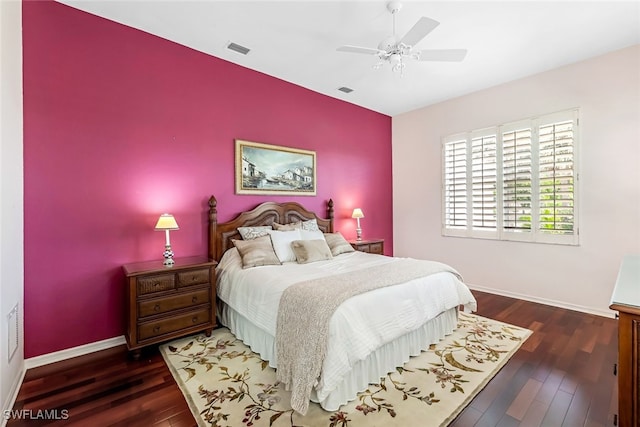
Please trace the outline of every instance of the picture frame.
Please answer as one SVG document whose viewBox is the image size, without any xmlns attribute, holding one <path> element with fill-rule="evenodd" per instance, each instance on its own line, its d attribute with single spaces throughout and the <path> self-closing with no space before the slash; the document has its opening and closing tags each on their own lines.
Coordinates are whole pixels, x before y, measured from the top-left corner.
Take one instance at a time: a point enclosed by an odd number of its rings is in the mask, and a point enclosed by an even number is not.
<svg viewBox="0 0 640 427">
<path fill-rule="evenodd" d="M 235 144 L 235 194 L 270 195 L 284 195 L 315 196 L 317 191 L 316 160 L 316 152 L 312 151 L 281 146 L 236 139 Z"/>
</svg>

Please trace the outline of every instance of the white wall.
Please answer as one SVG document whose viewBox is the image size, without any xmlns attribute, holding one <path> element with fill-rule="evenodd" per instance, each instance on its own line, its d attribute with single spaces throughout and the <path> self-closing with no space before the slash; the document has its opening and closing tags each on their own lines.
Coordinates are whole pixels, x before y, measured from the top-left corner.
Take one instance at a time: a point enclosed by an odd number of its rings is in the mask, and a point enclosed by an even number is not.
<svg viewBox="0 0 640 427">
<path fill-rule="evenodd" d="M 3 410 L 8 409 L 13 402 L 24 372 L 23 330 L 24 247 L 23 242 L 23 154 L 22 39 L 22 3 L 17 0 L 0 0 L 0 198 L 1 202 L 0 215 L 0 401 Z M 9 332 L 8 327 L 8 314 L 17 305 L 18 307 L 18 347 L 10 361 L 8 353 Z M 6 421 L 0 412 L 0 426 Z"/>
<path fill-rule="evenodd" d="M 610 316 L 608 306 L 622 256 L 628 253 L 640 253 L 640 44 L 612 53 L 488 89 L 394 117 L 393 122 L 394 255 L 440 260 L 457 268 L 470 286 L 502 294 Z M 567 109 L 580 107 L 579 211 L 580 247 L 446 237 L 441 236 L 441 140 L 444 136 Z"/>
</svg>

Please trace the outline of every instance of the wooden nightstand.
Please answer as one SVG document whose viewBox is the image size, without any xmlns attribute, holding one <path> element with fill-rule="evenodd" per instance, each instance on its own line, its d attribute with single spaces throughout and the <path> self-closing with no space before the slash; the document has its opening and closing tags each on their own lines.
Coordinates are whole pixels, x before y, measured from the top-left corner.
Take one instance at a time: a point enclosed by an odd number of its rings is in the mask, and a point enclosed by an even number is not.
<svg viewBox="0 0 640 427">
<path fill-rule="evenodd" d="M 375 254 L 384 254 L 384 239 L 371 239 L 369 240 L 349 240 L 349 242 L 355 250 Z"/>
<path fill-rule="evenodd" d="M 209 261 L 207 257 L 190 257 L 188 258 L 177 258 L 173 266 L 164 266 L 162 260 L 129 264 L 122 266 L 126 276 L 126 290 L 127 324 L 126 339 L 128 347 L 135 359 L 139 358 L 142 347 L 202 331 L 209 336 L 216 325 L 215 308 L 215 270 L 216 262 Z"/>
</svg>

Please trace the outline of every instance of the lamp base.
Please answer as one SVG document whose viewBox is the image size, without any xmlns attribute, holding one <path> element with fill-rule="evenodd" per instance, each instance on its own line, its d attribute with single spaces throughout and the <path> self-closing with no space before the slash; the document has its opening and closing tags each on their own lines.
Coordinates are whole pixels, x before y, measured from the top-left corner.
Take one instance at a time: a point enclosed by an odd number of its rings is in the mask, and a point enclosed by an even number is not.
<svg viewBox="0 0 640 427">
<path fill-rule="evenodd" d="M 164 260 L 163 265 L 167 266 L 171 266 L 174 265 L 175 261 L 173 259 L 174 254 L 172 250 L 170 245 L 165 245 L 165 250 L 163 253 Z"/>
<path fill-rule="evenodd" d="M 362 239 L 362 229 L 360 228 L 356 228 L 356 239 L 357 241 L 361 241 Z"/>
</svg>

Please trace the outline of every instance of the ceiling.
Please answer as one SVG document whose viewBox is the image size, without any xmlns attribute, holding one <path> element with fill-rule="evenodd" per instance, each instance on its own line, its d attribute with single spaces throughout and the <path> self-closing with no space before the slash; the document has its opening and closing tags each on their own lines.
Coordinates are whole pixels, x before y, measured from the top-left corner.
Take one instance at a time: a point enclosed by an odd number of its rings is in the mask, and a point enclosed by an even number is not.
<svg viewBox="0 0 640 427">
<path fill-rule="evenodd" d="M 332 97 L 336 98 L 391 116 L 626 47 L 640 43 L 640 1 L 427 1 L 404 1 L 396 17 L 396 33 L 402 37 L 422 15 L 439 21 L 440 25 L 416 45 L 416 49 L 438 49 L 465 48 L 469 52 L 463 62 L 408 62 L 402 76 L 392 72 L 388 64 L 379 69 L 372 68 L 379 62 L 376 56 L 336 51 L 339 46 L 350 45 L 376 48 L 380 41 L 393 34 L 393 18 L 383 1 L 276 1 L 160 0 L 156 1 L 134 0 L 105 1 L 95 0 L 63 0 L 62 3 L 141 30 Z M 250 52 L 245 56 L 226 48 L 230 42 L 249 48 Z M 354 89 L 349 95 L 339 91 L 340 86 Z"/>
</svg>

